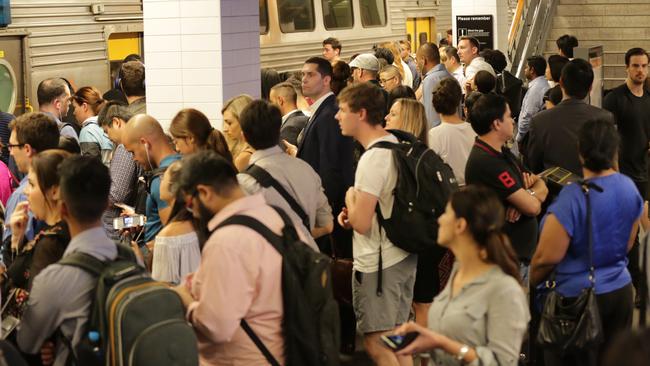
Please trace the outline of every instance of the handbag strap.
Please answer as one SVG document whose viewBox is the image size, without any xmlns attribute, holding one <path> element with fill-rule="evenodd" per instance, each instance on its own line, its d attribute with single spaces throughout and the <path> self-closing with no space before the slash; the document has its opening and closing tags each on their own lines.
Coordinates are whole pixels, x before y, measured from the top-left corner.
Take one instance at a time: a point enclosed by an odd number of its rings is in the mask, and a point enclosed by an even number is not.
<svg viewBox="0 0 650 366">
<path fill-rule="evenodd" d="M 596 185 L 585 180 L 580 182 L 581 188 L 585 196 L 586 202 L 586 223 L 588 242 L 589 273 L 589 279 L 591 284 L 591 288 L 595 286 L 595 271 L 593 261 L 593 241 L 592 218 L 591 206 L 590 193 L 590 188 L 598 187 Z M 602 188 L 599 187 L 602 193 Z"/>
</svg>

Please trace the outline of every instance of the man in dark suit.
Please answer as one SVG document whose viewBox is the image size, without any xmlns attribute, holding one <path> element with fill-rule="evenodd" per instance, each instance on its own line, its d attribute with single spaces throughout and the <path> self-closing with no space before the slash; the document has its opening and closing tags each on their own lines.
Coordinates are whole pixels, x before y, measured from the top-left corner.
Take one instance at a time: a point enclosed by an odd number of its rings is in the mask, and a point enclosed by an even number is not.
<svg viewBox="0 0 650 366">
<path fill-rule="evenodd" d="M 344 198 L 346 190 L 353 184 L 354 175 L 353 166 L 353 140 L 343 136 L 335 116 L 338 111 L 335 95 L 331 91 L 330 85 L 332 74 L 331 64 L 326 60 L 320 57 L 315 57 L 307 60 L 302 69 L 302 84 L 304 96 L 311 98 L 314 102 L 311 107 L 312 113 L 308 122 L 298 139 L 298 145 L 297 156 L 309 163 L 322 179 L 322 183 L 329 201 L 333 209 L 333 214 L 337 215 L 339 210 L 344 206 Z"/>
<path fill-rule="evenodd" d="M 539 173 L 548 168 L 559 166 L 582 177 L 582 168 L 579 160 L 577 142 L 578 132 L 584 123 L 591 119 L 602 119 L 614 122 L 614 118 L 611 113 L 603 109 L 587 104 L 584 100 L 590 92 L 594 76 L 591 66 L 587 61 L 580 59 L 573 59 L 563 68 L 560 83 L 563 94 L 563 101 L 551 110 L 543 111 L 535 115 L 532 119 L 526 156 L 526 160 L 529 167 L 534 173 Z"/>
<path fill-rule="evenodd" d="M 353 185 L 354 177 L 353 139 L 343 136 L 335 116 L 339 109 L 336 102 L 336 96 L 331 92 L 332 67 L 329 61 L 320 57 L 315 57 L 307 60 L 302 69 L 302 91 L 304 96 L 311 98 L 314 102 L 311 107 L 311 116 L 306 126 L 298 138 L 297 157 L 307 162 L 320 176 L 325 193 L 332 209 L 332 213 L 336 218 L 345 204 L 345 194 L 348 188 Z M 340 308 L 342 332 L 341 337 L 341 352 L 348 354 L 353 353 L 355 341 L 355 318 L 351 308 L 341 304 Z M 352 258 L 352 232 L 344 229 L 334 219 L 334 229 L 331 235 L 338 257 Z M 331 252 L 331 243 L 326 240 L 320 240 L 328 237 L 323 237 L 316 241 L 322 251 Z"/>
<path fill-rule="evenodd" d="M 302 111 L 297 108 L 297 93 L 291 83 L 284 82 L 275 85 L 271 88 L 269 96 L 270 102 L 278 107 L 282 114 L 282 123 L 280 133 L 280 141 L 284 140 L 293 145 L 297 145 L 297 139 L 299 134 L 303 130 L 309 119 Z"/>
</svg>

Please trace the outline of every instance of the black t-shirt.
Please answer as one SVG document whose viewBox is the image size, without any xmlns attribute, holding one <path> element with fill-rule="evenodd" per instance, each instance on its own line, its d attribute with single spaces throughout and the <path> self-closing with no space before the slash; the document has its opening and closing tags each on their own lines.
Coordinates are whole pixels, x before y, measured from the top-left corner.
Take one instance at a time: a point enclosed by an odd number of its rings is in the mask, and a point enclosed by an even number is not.
<svg viewBox="0 0 650 366">
<path fill-rule="evenodd" d="M 479 184 L 487 187 L 495 191 L 505 207 L 511 206 L 506 199 L 520 189 L 524 189 L 523 172 L 526 171 L 513 154 L 505 146 L 500 153 L 481 140 L 477 138 L 467 161 L 465 173 L 466 184 Z M 505 222 L 504 231 L 510 239 L 512 245 L 520 260 L 529 262 L 536 247 L 538 228 L 536 218 L 523 215 L 514 223 Z"/>
<path fill-rule="evenodd" d="M 619 161 L 620 171 L 624 174 L 629 176 L 635 182 L 648 182 L 647 158 L 650 139 L 650 95 L 644 87 L 644 96 L 638 97 L 631 93 L 631 92 L 625 83 L 610 92 L 604 99 L 603 104 L 603 108 L 608 110 L 614 114 L 619 134 L 621 138 L 620 144 Z"/>
</svg>

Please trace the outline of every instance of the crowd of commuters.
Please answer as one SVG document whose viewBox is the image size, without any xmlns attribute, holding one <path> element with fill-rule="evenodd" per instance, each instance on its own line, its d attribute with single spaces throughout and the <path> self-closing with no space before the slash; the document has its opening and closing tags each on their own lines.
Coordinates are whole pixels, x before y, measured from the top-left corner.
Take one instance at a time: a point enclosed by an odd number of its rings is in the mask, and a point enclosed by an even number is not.
<svg viewBox="0 0 650 366">
<path fill-rule="evenodd" d="M 32 365 L 69 365 L 86 333 L 96 280 L 79 268 L 58 263 L 79 251 L 106 263 L 122 257 L 118 250 L 124 243 L 155 281 L 167 283 L 179 297 L 195 335 L 201 365 L 239 365 L 288 364 L 292 356 L 286 289 L 287 254 L 256 227 L 233 223 L 245 216 L 265 228 L 267 234 L 301 242 L 310 253 L 321 252 L 352 264 L 331 277 L 337 296 L 341 360 L 354 353 L 356 334 L 362 335 L 365 352 L 377 365 L 514 365 L 534 358 L 547 365 L 596 365 L 618 353 L 604 353 L 610 344 L 621 348 L 615 337 L 631 328 L 633 310 L 645 280 L 638 264 L 639 228 L 650 229 L 647 206 L 650 91 L 647 87 L 649 57 L 645 49 L 633 48 L 624 55 L 628 80 L 605 96 L 602 109 L 586 102 L 595 76 L 588 61 L 572 58 L 578 39 L 568 34 L 557 39 L 558 55 L 528 57 L 523 81 L 508 72 L 506 56 L 498 50 L 484 50 L 474 37 L 461 37 L 453 43 L 451 31 L 441 44 L 425 43 L 413 50 L 409 41 L 378 43 L 372 50 L 344 59 L 342 42 L 332 37 L 322 41 L 322 57 L 309 57 L 296 74 L 262 70 L 262 100 L 242 94 L 223 102 L 223 130 L 216 129 L 201 111 L 187 107 L 173 116 L 168 132 L 146 110 L 144 63 L 136 54 L 124 59 L 111 90 L 102 95 L 96 87 L 84 86 L 75 91 L 64 78 L 45 79 L 38 86 L 39 111 L 18 116 L 0 115 L 0 135 L 9 155 L 0 164 L 0 197 L 6 205 L 2 247 L 2 318 L 17 319 L 20 324 L 5 335 Z M 458 186 L 437 216 L 437 246 L 415 253 L 406 250 L 383 226 L 396 208 L 402 167 L 392 146 L 407 143 L 398 137 L 404 132 L 448 165 Z M 549 348 L 535 353 L 536 327 L 550 291 L 557 291 L 567 303 L 592 286 L 598 306 L 603 345 L 561 353 Z M 546 169 L 560 167 L 596 186 L 586 202 L 581 183 L 554 190 L 543 176 Z M 397 350 L 386 346 L 386 338 L 399 334 L 413 342 Z M 143 218 L 139 225 L 124 228 L 125 218 Z"/>
</svg>

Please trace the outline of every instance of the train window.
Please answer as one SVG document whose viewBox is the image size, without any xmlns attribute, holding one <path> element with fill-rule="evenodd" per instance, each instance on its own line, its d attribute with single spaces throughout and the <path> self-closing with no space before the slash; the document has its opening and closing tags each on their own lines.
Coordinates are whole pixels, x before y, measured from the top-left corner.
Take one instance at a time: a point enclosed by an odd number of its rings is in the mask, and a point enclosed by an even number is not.
<svg viewBox="0 0 650 366">
<path fill-rule="evenodd" d="M 268 31 L 268 15 L 267 0 L 259 0 L 259 33 L 262 34 L 266 34 Z"/>
<path fill-rule="evenodd" d="M 326 29 L 337 29 L 352 28 L 354 23 L 353 20 L 353 13 L 351 0 L 322 0 L 322 7 L 324 24 Z"/>
<path fill-rule="evenodd" d="M 314 21 L 313 0 L 277 0 L 280 28 L 283 33 L 314 31 Z"/>
<path fill-rule="evenodd" d="M 382 26 L 386 24 L 386 11 L 385 0 L 360 0 L 360 6 L 362 25 L 365 27 Z"/>
</svg>

